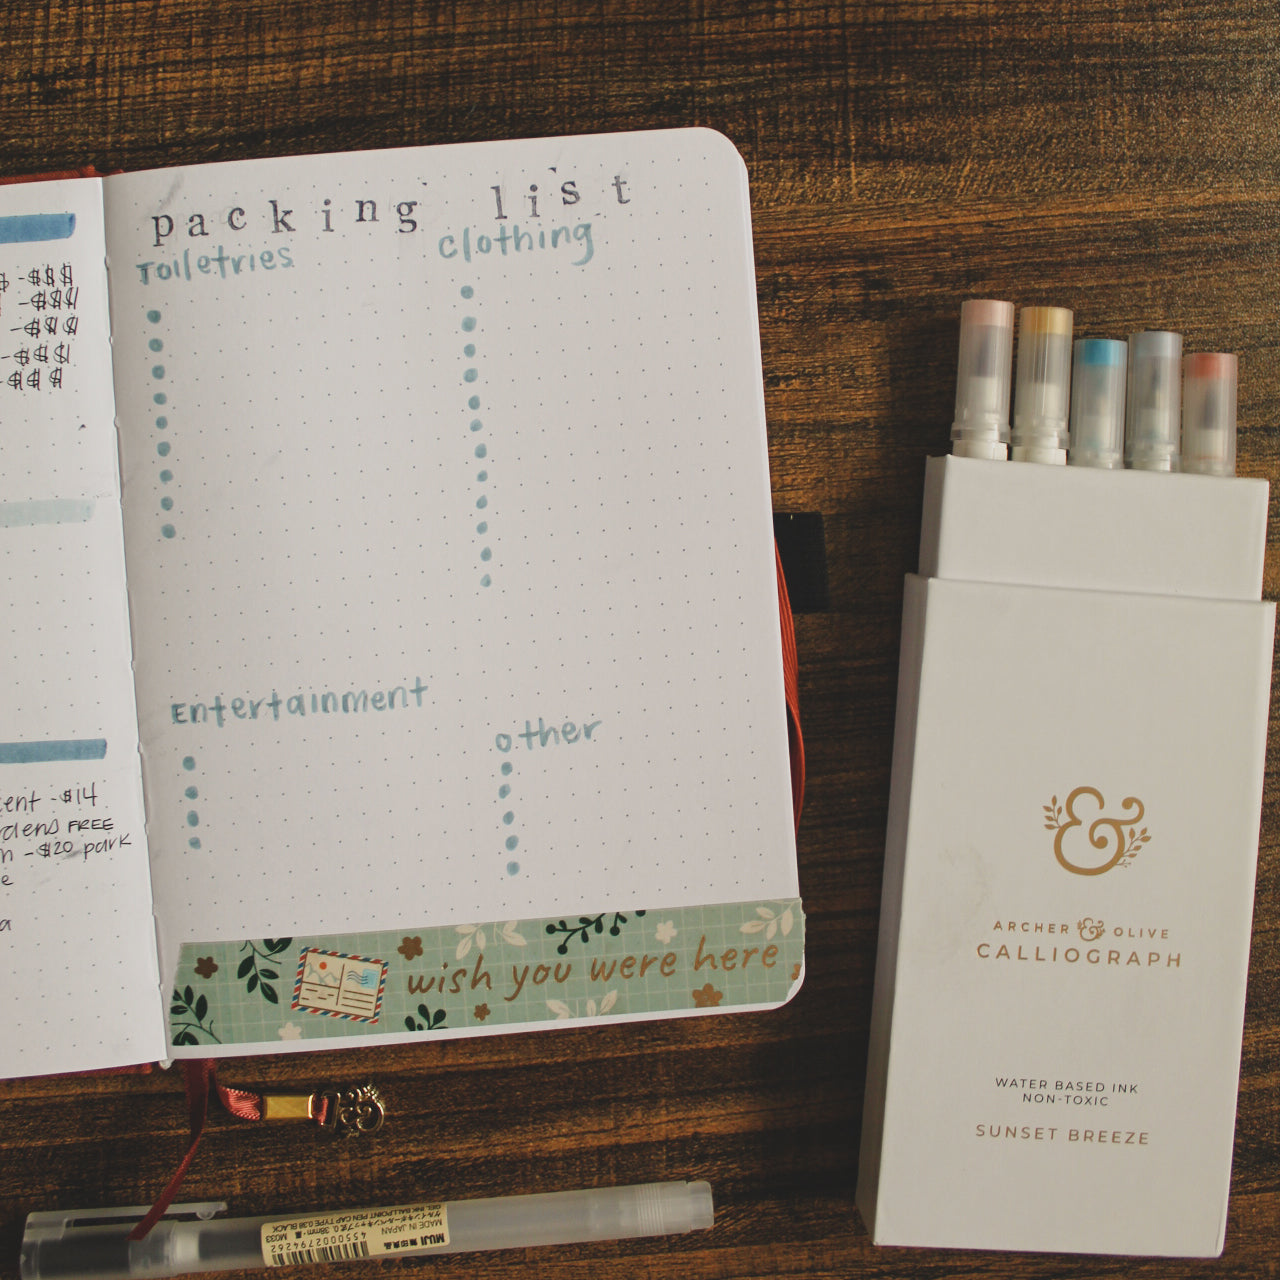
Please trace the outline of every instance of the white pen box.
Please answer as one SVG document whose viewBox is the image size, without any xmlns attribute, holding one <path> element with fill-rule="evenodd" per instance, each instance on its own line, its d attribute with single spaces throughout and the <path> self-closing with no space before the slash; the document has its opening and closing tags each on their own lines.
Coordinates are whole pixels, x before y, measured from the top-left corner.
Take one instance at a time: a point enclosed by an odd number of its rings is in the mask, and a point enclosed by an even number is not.
<svg viewBox="0 0 1280 1280">
<path fill-rule="evenodd" d="M 907 578 L 887 848 L 857 1202 L 876 1244 L 1197 1256 L 1217 1255 L 1224 1243 L 1263 778 L 1275 605 L 1259 599 L 1266 484 L 1206 478 L 1186 520 L 1212 526 L 1211 509 L 1260 505 L 1263 521 L 1239 519 L 1216 600 L 1202 563 L 1185 573 L 1176 561 L 1183 543 L 1167 538 L 1164 556 L 1119 539 L 1108 563 L 1071 536 L 1075 522 L 1127 527 L 1132 513 L 1114 514 L 1117 491 L 1166 531 L 1193 478 L 950 460 L 929 464 L 939 536 L 921 559 L 936 575 Z M 989 554 L 951 543 L 971 537 L 988 494 L 987 512 L 1007 515 L 1024 484 L 1033 495 L 1055 485 L 1055 511 L 1037 499 Z M 1158 583 L 1155 592 L 1116 589 L 1135 580 Z M 969 580 L 946 576 L 959 564 Z"/>
<path fill-rule="evenodd" d="M 997 464 L 948 455 L 927 461 L 919 570 L 922 575 L 954 579 L 1118 590 L 1227 599 L 1260 599 L 1268 507 L 1268 483 L 1259 479 L 1029 464 Z"/>
</svg>

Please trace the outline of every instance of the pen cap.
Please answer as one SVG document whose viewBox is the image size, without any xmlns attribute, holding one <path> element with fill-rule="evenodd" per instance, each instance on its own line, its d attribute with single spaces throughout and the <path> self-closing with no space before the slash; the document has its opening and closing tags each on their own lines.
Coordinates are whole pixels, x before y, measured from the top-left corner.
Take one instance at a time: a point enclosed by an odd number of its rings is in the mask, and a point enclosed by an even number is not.
<svg viewBox="0 0 1280 1280">
<path fill-rule="evenodd" d="M 1019 325 L 1018 356 L 1012 435 L 1014 460 L 1065 464 L 1069 435 L 1068 411 L 1071 377 L 1073 312 L 1061 307 L 1034 306 L 1022 308 Z"/>
<path fill-rule="evenodd" d="M 95 1280 L 135 1280 L 143 1276 L 154 1280 L 222 1268 L 226 1265 L 200 1253 L 198 1229 L 227 1207 L 225 1202 L 200 1202 L 173 1205 L 147 1235 L 136 1241 L 129 1239 L 133 1229 L 150 1211 L 148 1206 L 36 1212 L 27 1215 L 20 1252 L 19 1271 L 22 1280 L 79 1280 L 91 1276 Z M 223 1219 L 212 1228 L 234 1226 Z M 253 1260 L 242 1256 L 240 1265 L 253 1265 Z"/>
<path fill-rule="evenodd" d="M 1180 400 L 1182 335 L 1169 332 L 1145 331 L 1129 336 L 1125 440 L 1125 464 L 1135 470 L 1177 471 L 1179 467 Z"/>
<path fill-rule="evenodd" d="M 1080 339 L 1075 342 L 1071 391 L 1069 464 L 1109 469 L 1122 467 L 1123 458 L 1127 360 L 1128 349 L 1124 342 L 1104 339 Z"/>
<path fill-rule="evenodd" d="M 1013 303 L 990 300 L 966 300 L 961 307 L 960 338 L 955 413 L 951 434 L 954 455 L 999 459 L 1007 457 L 1014 321 Z"/>
<path fill-rule="evenodd" d="M 1189 354 L 1184 362 L 1183 410 L 1181 446 L 1183 471 L 1223 476 L 1235 475 L 1237 384 L 1237 356 L 1227 353 Z"/>
</svg>

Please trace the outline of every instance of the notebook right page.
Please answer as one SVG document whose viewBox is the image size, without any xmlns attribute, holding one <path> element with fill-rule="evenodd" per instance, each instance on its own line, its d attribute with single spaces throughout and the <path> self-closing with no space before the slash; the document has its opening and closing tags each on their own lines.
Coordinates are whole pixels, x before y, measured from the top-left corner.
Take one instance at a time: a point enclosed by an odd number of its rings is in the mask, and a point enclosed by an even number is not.
<svg viewBox="0 0 1280 1280">
<path fill-rule="evenodd" d="M 157 911 L 175 1047 L 207 1052 L 306 1046 L 337 1037 L 481 1032 L 572 1016 L 632 1016 L 780 1002 L 799 980 L 800 938 L 746 167 L 720 135 L 692 130 L 247 162 L 109 179 L 108 222 L 131 597 Z"/>
</svg>

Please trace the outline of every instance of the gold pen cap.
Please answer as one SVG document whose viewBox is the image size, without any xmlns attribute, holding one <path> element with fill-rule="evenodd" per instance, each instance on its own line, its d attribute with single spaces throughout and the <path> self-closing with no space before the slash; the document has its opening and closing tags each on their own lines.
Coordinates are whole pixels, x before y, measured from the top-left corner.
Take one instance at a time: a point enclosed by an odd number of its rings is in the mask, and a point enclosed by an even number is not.
<svg viewBox="0 0 1280 1280">
<path fill-rule="evenodd" d="M 1021 310 L 1019 324 L 1017 376 L 1015 388 L 1011 457 L 1015 460 L 1065 465 L 1069 440 L 1069 415 L 1073 314 L 1068 308 L 1032 305 Z"/>
</svg>

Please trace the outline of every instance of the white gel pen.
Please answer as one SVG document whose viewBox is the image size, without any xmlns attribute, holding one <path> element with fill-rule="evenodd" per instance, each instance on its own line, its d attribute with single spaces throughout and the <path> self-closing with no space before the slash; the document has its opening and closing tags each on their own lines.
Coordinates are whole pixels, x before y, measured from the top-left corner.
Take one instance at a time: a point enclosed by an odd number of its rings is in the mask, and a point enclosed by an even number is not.
<svg viewBox="0 0 1280 1280">
<path fill-rule="evenodd" d="M 1127 358 L 1128 350 L 1123 341 L 1087 338 L 1075 341 L 1070 411 L 1069 465 L 1118 470 L 1123 464 Z"/>
<path fill-rule="evenodd" d="M 129 1235 L 147 1209 L 36 1212 L 28 1215 L 20 1255 L 21 1280 L 159 1280 L 210 1272 L 330 1262 L 345 1259 L 380 1259 L 676 1234 L 711 1228 L 714 1217 L 711 1187 L 702 1181 L 590 1189 L 306 1215 L 265 1215 L 234 1220 L 214 1216 L 227 1208 L 224 1201 L 175 1206 L 139 1241 Z"/>
<path fill-rule="evenodd" d="M 1128 380 L 1125 437 L 1125 465 L 1132 469 L 1176 472 L 1180 469 L 1179 442 L 1181 407 L 1181 334 L 1161 331 L 1144 331 L 1130 336 L 1128 347 Z"/>
<path fill-rule="evenodd" d="M 1070 392 L 1073 312 L 1061 307 L 1032 306 L 1023 308 L 1020 316 L 1011 457 L 1016 461 L 1062 465 L 1066 464 L 1069 436 L 1068 407 Z"/>
<path fill-rule="evenodd" d="M 1185 357 L 1181 448 L 1182 471 L 1219 476 L 1235 475 L 1236 443 L 1237 357 L 1229 353 L 1197 354 Z"/>
<path fill-rule="evenodd" d="M 955 413 L 951 434 L 953 455 L 1004 461 L 1008 454 L 1014 311 L 1013 303 L 990 300 L 967 300 L 961 306 L 960 337 Z"/>
</svg>

